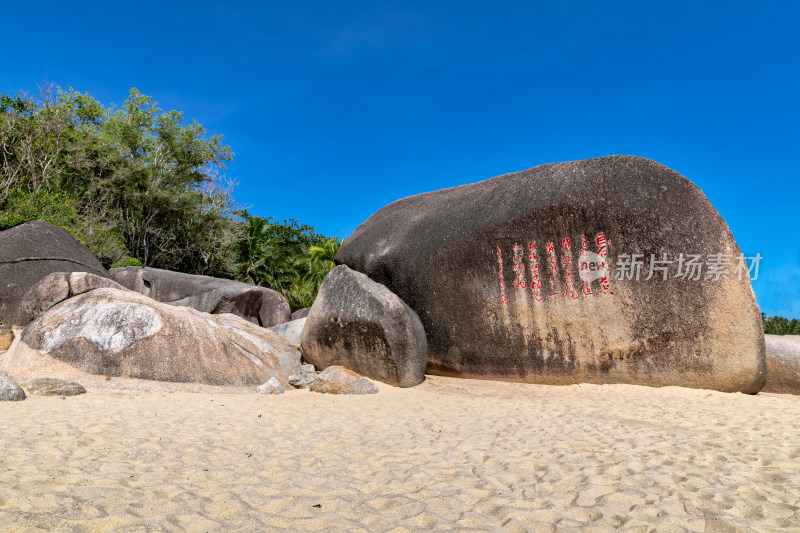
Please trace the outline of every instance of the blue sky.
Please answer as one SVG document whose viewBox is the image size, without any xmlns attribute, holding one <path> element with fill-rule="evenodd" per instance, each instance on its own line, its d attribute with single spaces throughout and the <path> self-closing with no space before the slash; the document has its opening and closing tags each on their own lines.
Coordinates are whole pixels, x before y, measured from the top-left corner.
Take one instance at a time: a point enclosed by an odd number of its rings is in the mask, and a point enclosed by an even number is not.
<svg viewBox="0 0 800 533">
<path fill-rule="evenodd" d="M 545 163 L 622 153 L 646 156 L 675 169 L 697 183 L 727 221 L 744 253 L 765 256 L 754 288 L 763 312 L 800 318 L 800 238 L 797 231 L 800 64 L 800 2 L 606 2 L 260 2 L 223 4 L 218 2 L 50 3 L 3 5 L 0 93 L 33 90 L 45 80 L 90 93 L 104 104 L 121 103 L 132 86 L 155 98 L 164 109 L 179 109 L 215 134 L 223 134 L 236 155 L 226 174 L 238 180 L 237 199 L 256 215 L 298 219 L 324 233 L 346 236 L 378 208 L 404 196 L 475 181 Z"/>
</svg>

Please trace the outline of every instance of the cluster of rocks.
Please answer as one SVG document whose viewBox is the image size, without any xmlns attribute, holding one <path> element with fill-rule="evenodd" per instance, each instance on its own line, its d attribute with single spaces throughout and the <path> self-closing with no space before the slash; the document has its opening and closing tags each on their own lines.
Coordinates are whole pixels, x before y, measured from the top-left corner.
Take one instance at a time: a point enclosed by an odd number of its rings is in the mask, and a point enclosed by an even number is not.
<svg viewBox="0 0 800 533">
<path fill-rule="evenodd" d="M 22 330 L 15 342 L 12 329 L 0 328 L 0 369 L 4 369 L 2 398 L 24 399 L 10 374 L 23 378 L 29 394 L 71 395 L 69 386 L 56 387 L 54 377 L 77 376 L 92 383 L 114 378 L 255 388 L 266 382 L 275 390 L 293 389 L 289 378 L 317 375 L 310 365 L 303 365 L 299 345 L 304 318 L 292 323 L 287 301 L 277 292 L 236 282 L 146 268 L 111 269 L 110 276 L 88 251 L 63 230 L 39 220 L 0 233 L 0 249 L 8 252 L 1 265 L 9 281 L 0 301 L 4 316 Z M 287 325 L 286 338 L 262 326 Z M 37 243 L 14 254 L 16 244 Z M 22 276 L 22 272 L 37 271 L 37 276 Z"/>
<path fill-rule="evenodd" d="M 302 365 L 300 374 L 289 377 L 289 382 L 294 388 L 301 389 L 305 389 L 309 390 L 312 382 L 317 379 L 319 374 L 313 365 L 309 364 Z"/>
<path fill-rule="evenodd" d="M 313 365 L 307 364 L 302 367 L 300 374 L 289 377 L 289 384 L 296 389 L 305 389 L 314 392 L 329 394 L 373 394 L 378 393 L 378 388 L 372 381 L 344 367 L 336 365 L 329 366 L 320 372 L 316 371 Z M 269 381 L 258 387 L 258 394 L 282 394 L 285 390 L 277 380 L 272 377 Z"/>
<path fill-rule="evenodd" d="M 45 378 L 33 379 L 23 383 L 24 387 L 19 385 L 8 373 L 0 370 L 0 401 L 21 401 L 27 398 L 25 390 L 27 390 L 27 394 L 41 396 L 57 396 L 61 397 L 74 396 L 86 393 L 86 389 L 81 385 L 77 383 L 53 378 Z"/>
<path fill-rule="evenodd" d="M 237 282 L 147 268 L 126 267 L 106 272 L 93 256 L 64 232 L 39 220 L 0 233 L 0 279 L 11 280 L 0 294 L 0 317 L 8 323 L 27 325 L 13 348 L 0 357 L 0 368 L 10 370 L 44 357 L 89 374 L 164 381 L 253 386 L 266 395 L 298 388 L 327 393 L 375 393 L 377 389 L 370 379 L 404 388 L 423 383 L 426 374 L 551 384 L 625 383 L 655 386 L 674 385 L 754 394 L 763 389 L 800 393 L 800 349 L 764 337 L 760 314 L 748 275 L 681 276 L 684 255 L 740 257 L 741 253 L 723 219 L 693 182 L 656 162 L 634 156 L 609 157 L 546 165 L 476 183 L 406 198 L 384 207 L 357 228 L 336 254 L 337 266 L 326 277 L 312 307 L 290 313 L 288 304 L 278 292 Z M 638 272 L 618 268 L 637 254 L 646 261 Z M 664 261 L 654 278 L 652 264 L 654 256 Z"/>
<path fill-rule="evenodd" d="M 299 373 L 293 375 L 288 378 L 288 382 L 292 389 L 309 389 L 312 382 L 316 380 L 319 374 L 316 370 L 313 365 L 307 364 L 301 365 Z M 258 387 L 257 392 L 260 394 L 282 394 L 285 390 L 281 383 L 272 378 L 270 380 Z"/>
</svg>

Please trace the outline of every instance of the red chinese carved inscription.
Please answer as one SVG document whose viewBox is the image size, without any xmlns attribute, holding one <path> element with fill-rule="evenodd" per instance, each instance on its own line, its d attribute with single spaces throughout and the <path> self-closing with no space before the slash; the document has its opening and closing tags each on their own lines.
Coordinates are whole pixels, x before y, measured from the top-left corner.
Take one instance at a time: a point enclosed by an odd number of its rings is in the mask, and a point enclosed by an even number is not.
<svg viewBox="0 0 800 533">
<path fill-rule="evenodd" d="M 500 281 L 500 285 L 501 303 L 507 306 L 508 302 L 505 292 L 505 288 L 503 272 L 503 264 L 502 251 L 499 245 L 497 247 L 498 276 Z"/>
<path fill-rule="evenodd" d="M 531 272 L 532 281 L 531 282 L 531 288 L 533 295 L 535 301 L 542 301 L 543 299 L 541 288 L 541 281 L 539 271 L 538 262 L 536 258 L 536 242 L 529 242 L 529 268 Z"/>
<path fill-rule="evenodd" d="M 545 245 L 551 290 L 549 294 L 543 293 L 541 276 L 537 254 L 536 241 L 528 242 L 528 269 L 530 273 L 530 286 L 526 276 L 524 258 L 524 247 L 515 242 L 512 251 L 513 270 L 514 275 L 512 286 L 514 290 L 530 288 L 535 302 L 541 302 L 547 297 L 560 296 L 564 298 L 577 299 L 582 295 L 589 296 L 594 294 L 611 295 L 610 272 L 607 262 L 609 241 L 601 231 L 596 237 L 597 253 L 590 251 L 585 234 L 580 236 L 581 250 L 578 259 L 577 269 L 581 286 L 577 289 L 573 273 L 573 258 L 571 250 L 572 243 L 570 237 L 561 238 L 561 266 L 563 270 L 563 281 L 559 283 L 558 270 L 558 261 L 555 243 L 548 241 Z M 509 303 L 505 288 L 505 275 L 502 248 L 498 245 L 496 249 L 497 273 L 500 284 L 500 299 L 503 306 Z M 599 280 L 600 289 L 592 290 L 591 281 Z"/>
<path fill-rule="evenodd" d="M 525 275 L 525 266 L 523 262 L 523 248 L 516 243 L 513 248 L 513 265 L 512 269 L 515 273 L 515 278 L 513 284 L 513 289 L 525 289 L 527 286 Z"/>
<path fill-rule="evenodd" d="M 607 265 L 608 247 L 608 242 L 606 237 L 601 231 L 596 238 L 596 243 L 598 247 L 597 255 L 602 260 L 602 274 L 600 278 L 601 294 L 608 295 L 614 295 L 610 288 L 610 273 Z"/>
</svg>

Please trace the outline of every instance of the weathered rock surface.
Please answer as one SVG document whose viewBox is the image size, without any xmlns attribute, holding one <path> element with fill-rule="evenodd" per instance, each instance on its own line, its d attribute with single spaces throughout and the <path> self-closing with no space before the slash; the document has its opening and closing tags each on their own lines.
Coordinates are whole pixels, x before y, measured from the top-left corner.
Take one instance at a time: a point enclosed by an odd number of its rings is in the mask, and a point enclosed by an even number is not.
<svg viewBox="0 0 800 533">
<path fill-rule="evenodd" d="M 293 312 L 291 315 L 291 320 L 293 321 L 298 320 L 302 318 L 306 318 L 310 309 L 310 307 L 306 307 L 308 308 L 303 308 Z"/>
<path fill-rule="evenodd" d="M 0 371 L 0 401 L 20 401 L 25 400 L 26 396 L 24 391 L 10 375 L 3 371 Z"/>
<path fill-rule="evenodd" d="M 428 371 L 434 374 L 555 384 L 580 383 L 627 383 L 657 386 L 673 385 L 755 393 L 763 387 L 766 377 L 765 348 L 760 314 L 746 271 L 741 279 L 735 270 L 741 252 L 725 222 L 694 183 L 666 167 L 638 156 L 609 157 L 545 165 L 476 183 L 406 198 L 384 207 L 363 223 L 339 249 L 336 260 L 386 286 L 417 312 L 426 332 L 428 343 Z M 704 263 L 717 253 L 731 260 L 727 279 L 704 279 L 708 272 L 703 268 L 699 281 L 686 274 L 688 263 L 679 263 L 680 254 L 699 254 Z M 661 260 L 666 252 L 668 263 L 648 281 L 651 253 Z M 631 254 L 643 254 L 640 280 L 636 281 L 633 268 L 617 269 L 635 261 Z"/>
<path fill-rule="evenodd" d="M 315 373 L 308 373 L 306 374 L 291 376 L 288 381 L 291 386 L 297 389 L 310 389 L 312 383 L 316 380 L 318 375 Z"/>
<path fill-rule="evenodd" d="M 8 350 L 12 343 L 15 337 L 13 330 L 7 327 L 0 326 L 0 351 Z"/>
<path fill-rule="evenodd" d="M 268 328 L 266 328 L 287 340 L 290 344 L 296 348 L 300 349 L 301 338 L 306 322 L 306 318 L 302 318 L 300 319 L 294 320 Z"/>
<path fill-rule="evenodd" d="M 258 394 L 271 395 L 283 394 L 286 391 L 278 379 L 273 377 L 266 382 L 258 387 L 257 390 Z"/>
<path fill-rule="evenodd" d="M 317 379 L 318 373 L 313 365 L 309 364 L 302 364 L 299 375 L 294 375 L 289 377 L 289 384 L 297 389 L 310 389 L 311 383 Z"/>
<path fill-rule="evenodd" d="M 284 297 L 275 291 L 267 288 L 254 286 L 236 281 L 151 268 L 129 267 L 111 269 L 110 273 L 114 280 L 126 288 L 144 295 L 157 301 L 176 306 L 187 306 L 199 311 L 213 314 L 232 313 L 254 323 L 267 327 L 289 321 L 290 317 L 290 308 Z"/>
<path fill-rule="evenodd" d="M 762 391 L 766 392 L 800 394 L 800 336 L 794 335 L 773 335 L 765 334 L 767 369 L 768 367 L 767 383 Z"/>
<path fill-rule="evenodd" d="M 121 290 L 126 290 L 121 285 L 110 279 L 84 272 L 58 272 L 50 274 L 32 286 L 22 298 L 22 309 L 27 323 L 40 316 L 54 305 L 71 297 L 100 288 L 115 288 Z"/>
<path fill-rule="evenodd" d="M 232 314 L 222 314 L 212 316 L 220 326 L 236 337 L 249 341 L 254 349 L 258 351 L 255 356 L 276 361 L 280 372 L 279 379 L 283 385 L 287 382 L 287 377 L 302 371 L 302 357 L 299 351 L 283 338 L 263 328 Z"/>
<path fill-rule="evenodd" d="M 166 305 L 131 291 L 102 288 L 69 299 L 54 306 L 26 327 L 17 345 L 0 357 L 0 367 L 20 375 L 22 371 L 35 374 L 38 369 L 47 369 L 51 376 L 54 362 L 94 375 L 216 385 L 258 386 L 274 376 L 287 387 L 287 376 L 301 373 L 300 353 L 275 334 L 232 314 L 211 315 L 188 308 Z"/>
<path fill-rule="evenodd" d="M 43 396 L 75 396 L 86 393 L 86 389 L 78 383 L 54 378 L 37 378 L 26 383 L 26 388 L 29 394 Z"/>
<path fill-rule="evenodd" d="M 291 320 L 291 314 L 290 307 L 285 297 L 276 291 L 265 287 L 255 286 L 262 293 L 262 302 L 260 307 L 258 316 L 260 325 L 265 328 L 280 324 L 285 323 Z"/>
<path fill-rule="evenodd" d="M 310 384 L 310 390 L 314 392 L 333 394 L 374 394 L 378 392 L 377 386 L 368 379 L 348 369 L 341 366 L 330 366 L 317 375 L 316 379 Z"/>
<path fill-rule="evenodd" d="M 27 317 L 22 306 L 22 299 L 31 287 L 51 273 L 58 272 L 87 272 L 107 279 L 108 273 L 90 251 L 62 229 L 41 220 L 26 223 L 0 232 L 0 322 L 9 325 L 27 325 Z"/>
<path fill-rule="evenodd" d="M 423 327 L 415 312 L 385 287 L 371 280 L 365 275 L 341 265 L 332 270 L 325 278 L 307 318 L 302 336 L 301 349 L 305 359 L 321 370 L 333 365 L 343 366 L 365 376 L 396 386 L 407 387 L 424 382 L 427 359 L 427 346 Z"/>
</svg>

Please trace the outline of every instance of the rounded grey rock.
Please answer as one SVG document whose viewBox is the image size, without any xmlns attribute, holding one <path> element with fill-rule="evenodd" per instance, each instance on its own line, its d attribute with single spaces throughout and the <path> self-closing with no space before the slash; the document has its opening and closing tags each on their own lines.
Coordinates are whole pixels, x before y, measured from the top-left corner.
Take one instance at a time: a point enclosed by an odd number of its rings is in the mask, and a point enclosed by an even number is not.
<svg viewBox="0 0 800 533">
<path fill-rule="evenodd" d="M 21 401 L 26 399 L 26 395 L 24 391 L 10 375 L 3 371 L 0 371 L 0 401 Z"/>
</svg>

